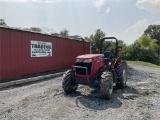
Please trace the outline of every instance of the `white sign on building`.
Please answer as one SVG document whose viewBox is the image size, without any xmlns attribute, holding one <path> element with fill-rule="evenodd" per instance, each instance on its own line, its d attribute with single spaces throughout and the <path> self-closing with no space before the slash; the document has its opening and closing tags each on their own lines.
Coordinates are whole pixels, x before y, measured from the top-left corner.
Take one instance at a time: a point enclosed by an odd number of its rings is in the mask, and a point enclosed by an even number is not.
<svg viewBox="0 0 160 120">
<path fill-rule="evenodd" d="M 37 41 L 31 40 L 30 47 L 31 45 L 31 57 L 48 57 L 52 56 L 52 42 Z"/>
</svg>

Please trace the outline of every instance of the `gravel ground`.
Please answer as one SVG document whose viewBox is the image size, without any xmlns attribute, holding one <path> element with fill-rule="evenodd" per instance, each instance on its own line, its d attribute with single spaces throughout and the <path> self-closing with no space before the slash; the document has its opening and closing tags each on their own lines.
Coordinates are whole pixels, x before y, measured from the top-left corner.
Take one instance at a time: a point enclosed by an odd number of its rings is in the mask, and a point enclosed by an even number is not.
<svg viewBox="0 0 160 120">
<path fill-rule="evenodd" d="M 62 77 L 56 78 L 46 81 L 23 85 L 0 90 L 0 119 L 5 120 L 76 120 L 80 119 L 85 120 L 142 120 L 160 120 L 160 69 L 152 68 L 143 66 L 133 65 L 129 65 L 128 69 L 129 71 L 127 87 L 123 90 L 114 88 L 113 95 L 112 99 L 108 100 L 103 100 L 98 97 L 99 93 L 95 90 L 86 86 L 79 86 L 76 93 L 72 95 L 65 95 L 61 87 Z"/>
</svg>

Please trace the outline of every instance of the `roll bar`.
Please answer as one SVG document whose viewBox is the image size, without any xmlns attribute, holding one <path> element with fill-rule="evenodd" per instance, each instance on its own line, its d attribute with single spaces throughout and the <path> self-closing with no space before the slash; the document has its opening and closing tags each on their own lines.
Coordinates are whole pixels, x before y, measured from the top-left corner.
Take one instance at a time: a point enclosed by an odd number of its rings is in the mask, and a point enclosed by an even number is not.
<svg viewBox="0 0 160 120">
<path fill-rule="evenodd" d="M 115 39 L 116 41 L 116 48 L 115 49 L 116 53 L 115 54 L 117 58 L 118 50 L 118 40 L 114 37 L 105 37 L 100 40 L 99 53 L 102 54 L 103 41 L 107 39 Z"/>
</svg>

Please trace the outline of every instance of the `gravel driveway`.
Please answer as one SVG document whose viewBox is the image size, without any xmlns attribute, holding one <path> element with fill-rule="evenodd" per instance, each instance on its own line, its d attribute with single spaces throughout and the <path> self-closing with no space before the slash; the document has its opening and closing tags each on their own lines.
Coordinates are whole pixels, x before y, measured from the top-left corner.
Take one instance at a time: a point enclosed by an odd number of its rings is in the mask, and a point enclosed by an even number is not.
<svg viewBox="0 0 160 120">
<path fill-rule="evenodd" d="M 128 85 L 124 90 L 114 88 L 112 100 L 105 100 L 99 99 L 98 95 L 99 93 L 95 90 L 86 86 L 79 86 L 77 92 L 72 95 L 64 95 L 63 91 L 61 87 L 62 77 L 56 78 L 46 81 L 8 88 L 0 90 L 0 119 L 5 120 L 82 120 L 142 120 L 160 120 L 160 69 L 152 68 L 143 66 L 133 65 L 129 65 Z"/>
</svg>

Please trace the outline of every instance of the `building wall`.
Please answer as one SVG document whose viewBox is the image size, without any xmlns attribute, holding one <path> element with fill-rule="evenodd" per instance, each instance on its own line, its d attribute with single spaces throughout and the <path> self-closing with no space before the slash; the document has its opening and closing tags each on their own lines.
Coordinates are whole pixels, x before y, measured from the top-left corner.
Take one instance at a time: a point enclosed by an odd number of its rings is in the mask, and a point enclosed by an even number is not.
<svg viewBox="0 0 160 120">
<path fill-rule="evenodd" d="M 45 35 L 43 34 L 24 31 L 11 29 L 9 28 L 2 28 L 1 26 L 0 31 L 0 80 L 17 77 L 24 75 L 26 75 L 43 72 L 47 71 L 58 70 L 66 69 L 70 67 L 75 64 L 75 60 L 76 56 L 83 54 L 83 42 L 77 40 L 73 40 L 65 38 L 56 37 L 56 36 Z M 41 41 L 48 42 L 52 42 L 52 57 L 31 57 L 31 46 L 30 44 L 31 40 Z M 90 53 L 90 43 L 86 42 L 85 41 L 86 53 Z"/>
<path fill-rule="evenodd" d="M 2 34 L 1 33 L 1 28 L 0 31 L 0 78 L 2 78 L 1 71 L 2 73 L 1 67 L 2 69 L 1 65 L 2 67 L 1 62 L 1 57 L 2 59 L 1 54 L 1 38 Z"/>
</svg>

